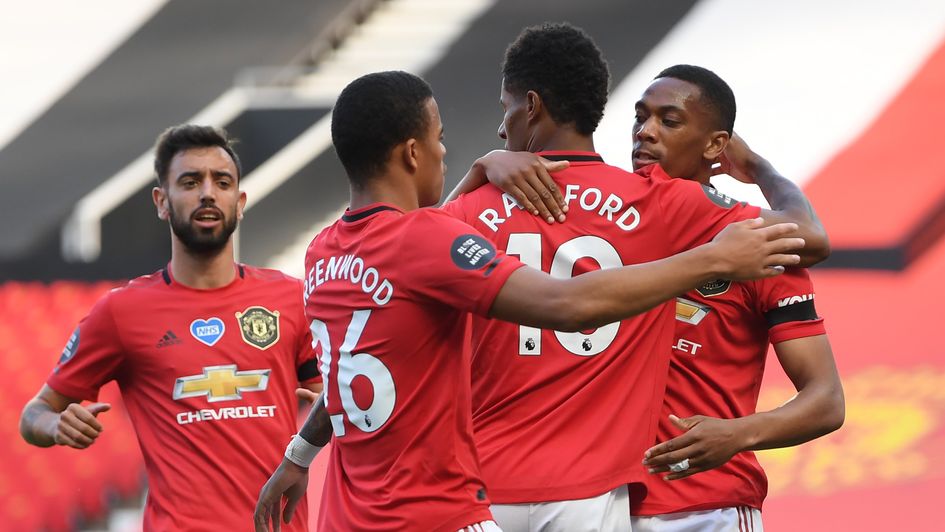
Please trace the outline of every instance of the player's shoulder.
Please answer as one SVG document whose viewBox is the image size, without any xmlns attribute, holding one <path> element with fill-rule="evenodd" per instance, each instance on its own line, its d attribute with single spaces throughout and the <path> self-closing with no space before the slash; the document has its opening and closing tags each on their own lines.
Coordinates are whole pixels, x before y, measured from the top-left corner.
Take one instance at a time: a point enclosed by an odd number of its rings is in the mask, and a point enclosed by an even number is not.
<svg viewBox="0 0 945 532">
<path fill-rule="evenodd" d="M 140 276 L 130 280 L 123 285 L 117 286 L 104 293 L 96 302 L 90 313 L 100 312 L 107 308 L 112 309 L 112 313 L 118 315 L 124 315 L 123 309 L 138 309 L 154 299 L 156 294 L 166 290 L 170 284 L 170 277 L 165 268 L 152 273 Z M 117 306 L 118 310 L 114 310 Z"/>
<path fill-rule="evenodd" d="M 428 207 L 417 209 L 404 214 L 405 227 L 411 230 L 419 230 L 424 228 L 436 232 L 445 232 L 465 228 L 473 231 L 472 227 L 443 210 L 437 208 Z"/>
<path fill-rule="evenodd" d="M 782 274 L 772 277 L 747 282 L 751 295 L 757 308 L 764 310 L 774 308 L 780 308 L 812 300 L 815 291 L 808 269 L 804 268 L 787 268 Z"/>
<path fill-rule="evenodd" d="M 301 301 L 300 295 L 303 289 L 303 281 L 280 270 L 240 264 L 239 267 L 243 281 L 252 286 L 253 293 L 264 293 L 268 299 L 275 301 Z"/>
<path fill-rule="evenodd" d="M 172 283 L 170 275 L 166 268 L 162 268 L 161 270 L 129 280 L 126 284 L 117 287 L 104 294 L 103 298 L 122 300 L 131 299 L 139 297 L 146 297 L 155 291 L 166 290 Z"/>
<path fill-rule="evenodd" d="M 657 176 L 652 181 L 654 191 L 664 203 L 675 202 L 694 204 L 711 204 L 722 209 L 727 210 L 739 205 L 746 207 L 747 203 L 739 201 L 723 193 L 711 185 L 706 185 L 696 181 L 688 179 Z"/>
<path fill-rule="evenodd" d="M 269 283 L 295 285 L 299 284 L 301 280 L 280 270 L 276 269 L 266 268 L 243 264 L 239 265 L 243 273 L 244 278 L 264 283 Z"/>
<path fill-rule="evenodd" d="M 814 286 L 808 269 L 799 267 L 793 268 L 786 268 L 782 274 L 775 276 L 747 282 L 754 286 L 757 292 L 761 293 L 779 290 L 803 289 Z"/>
</svg>

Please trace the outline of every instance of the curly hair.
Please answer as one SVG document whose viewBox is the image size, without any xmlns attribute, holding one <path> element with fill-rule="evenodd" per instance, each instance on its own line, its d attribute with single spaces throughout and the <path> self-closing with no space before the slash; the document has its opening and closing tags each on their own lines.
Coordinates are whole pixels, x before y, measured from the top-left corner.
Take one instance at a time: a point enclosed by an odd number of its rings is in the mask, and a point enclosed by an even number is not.
<svg viewBox="0 0 945 532">
<path fill-rule="evenodd" d="M 595 131 L 603 115 L 607 99 L 610 76 L 608 66 L 595 42 L 581 29 L 567 23 L 547 23 L 526 28 L 507 49 L 502 70 L 506 89 L 519 95 L 532 90 L 539 95 L 554 121 L 559 125 L 572 124 L 580 134 L 589 135 Z"/>
<path fill-rule="evenodd" d="M 736 113 L 736 103 L 733 91 L 723 79 L 713 72 L 703 67 L 683 64 L 679 64 L 667 68 L 660 72 L 654 79 L 671 78 L 691 83 L 700 89 L 702 102 L 716 115 L 716 127 L 732 135 Z"/>
</svg>

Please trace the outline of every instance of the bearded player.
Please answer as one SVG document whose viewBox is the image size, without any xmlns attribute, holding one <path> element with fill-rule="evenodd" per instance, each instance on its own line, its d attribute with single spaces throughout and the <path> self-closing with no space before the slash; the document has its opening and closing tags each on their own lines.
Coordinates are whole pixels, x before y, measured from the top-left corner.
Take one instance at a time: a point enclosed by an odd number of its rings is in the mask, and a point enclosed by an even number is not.
<svg viewBox="0 0 945 532">
<path fill-rule="evenodd" d="M 319 515 L 320 530 L 416 530 L 420 531 L 497 530 L 489 509 L 488 486 L 482 482 L 472 432 L 469 361 L 463 344 L 468 313 L 571 331 L 601 325 L 648 309 L 717 270 L 730 270 L 737 278 L 775 275 L 766 265 L 797 263 L 799 256 L 779 253 L 804 244 L 799 238 L 768 240 L 797 228 L 789 223 L 756 230 L 757 220 L 736 224 L 712 243 L 663 260 L 558 280 L 500 252 L 473 228 L 438 209 L 421 208 L 438 203 L 443 188 L 443 128 L 431 89 L 421 78 L 402 72 L 382 72 L 361 77 L 343 89 L 332 112 L 332 141 L 349 179 L 351 203 L 341 219 L 315 236 L 306 253 L 306 312 L 321 350 L 320 361 L 326 392 L 286 451 L 286 458 L 260 492 L 255 518 L 257 532 L 292 520 L 314 454 L 334 435 Z"/>
<path fill-rule="evenodd" d="M 45 386 L 25 407 L 19 425 L 25 441 L 44 448 L 57 444 L 85 450 L 101 436 L 106 424 L 101 418 L 111 405 L 95 402 L 102 384 L 117 381 L 143 453 L 150 483 L 143 530 L 248 530 L 257 492 L 279 460 L 285 443 L 295 431 L 298 404 L 293 391 L 299 384 L 317 392 L 322 388 L 301 301 L 301 282 L 277 271 L 256 268 L 234 262 L 232 235 L 242 214 L 247 195 L 239 190 L 240 161 L 224 131 L 205 126 L 183 125 L 167 129 L 158 139 L 154 163 L 159 185 L 151 191 L 159 218 L 170 223 L 171 257 L 169 264 L 158 272 L 138 278 L 102 297 L 77 327 Z M 291 530 L 306 530 L 305 515 Z"/>
</svg>

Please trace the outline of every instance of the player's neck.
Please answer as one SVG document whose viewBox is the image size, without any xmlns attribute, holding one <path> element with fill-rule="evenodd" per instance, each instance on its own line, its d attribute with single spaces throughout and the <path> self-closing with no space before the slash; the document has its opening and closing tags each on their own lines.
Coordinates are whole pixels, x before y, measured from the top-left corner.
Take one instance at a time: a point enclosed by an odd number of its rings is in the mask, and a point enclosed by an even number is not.
<svg viewBox="0 0 945 532">
<path fill-rule="evenodd" d="M 236 271 L 234 265 L 233 242 L 232 237 L 219 252 L 212 254 L 205 254 L 195 253 L 188 249 L 178 239 L 174 238 L 172 244 L 171 269 L 175 282 L 188 287 L 198 289 L 211 289 L 223 287 L 231 283 L 235 277 Z"/>
<path fill-rule="evenodd" d="M 377 203 L 386 203 L 399 208 L 405 212 L 420 208 L 416 187 L 410 186 L 409 181 L 395 178 L 391 176 L 382 176 L 372 180 L 363 187 L 350 186 L 350 210 L 356 210 Z"/>
<path fill-rule="evenodd" d="M 534 152 L 547 151 L 573 151 L 596 152 L 593 139 L 593 136 L 580 134 L 572 128 L 568 127 L 560 127 L 556 126 L 545 131 L 538 131 L 529 143 L 528 151 Z"/>
<path fill-rule="evenodd" d="M 706 167 L 702 167 L 696 175 L 692 177 L 692 180 L 696 181 L 704 185 L 709 186 L 711 185 L 711 178 L 713 174 L 711 167 L 707 166 Z"/>
</svg>

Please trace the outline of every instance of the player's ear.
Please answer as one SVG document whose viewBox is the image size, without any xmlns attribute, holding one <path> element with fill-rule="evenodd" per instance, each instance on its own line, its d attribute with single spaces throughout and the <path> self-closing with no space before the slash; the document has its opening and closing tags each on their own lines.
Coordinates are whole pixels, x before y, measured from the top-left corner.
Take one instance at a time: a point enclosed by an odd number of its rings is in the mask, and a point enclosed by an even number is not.
<svg viewBox="0 0 945 532">
<path fill-rule="evenodd" d="M 702 157 L 707 160 L 714 161 L 718 159 L 723 153 L 730 139 L 730 135 L 727 131 L 722 130 L 713 132 L 706 146 Z"/>
<path fill-rule="evenodd" d="M 247 200 L 247 196 L 245 191 L 240 191 L 237 207 L 237 219 L 241 221 L 243 217 L 243 213 Z"/>
<path fill-rule="evenodd" d="M 420 146 L 416 138 L 410 138 L 403 144 L 402 155 L 403 162 L 411 172 L 415 172 L 419 167 Z"/>
<path fill-rule="evenodd" d="M 157 186 L 152 188 L 152 199 L 157 211 L 158 218 L 165 221 L 169 220 L 169 210 L 167 192 L 162 186 Z"/>
<path fill-rule="evenodd" d="M 543 111 L 543 103 L 539 94 L 535 91 L 529 90 L 526 94 L 526 108 L 528 121 L 531 122 L 537 119 Z"/>
</svg>

